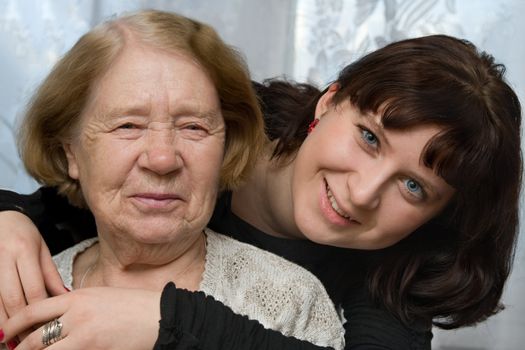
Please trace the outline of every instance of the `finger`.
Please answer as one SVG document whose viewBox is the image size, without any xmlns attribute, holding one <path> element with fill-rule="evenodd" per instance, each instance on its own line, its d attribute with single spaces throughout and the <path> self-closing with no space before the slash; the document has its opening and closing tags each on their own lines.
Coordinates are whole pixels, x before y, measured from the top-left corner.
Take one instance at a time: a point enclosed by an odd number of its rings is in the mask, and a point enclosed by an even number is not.
<svg viewBox="0 0 525 350">
<path fill-rule="evenodd" d="M 49 350 L 76 350 L 93 349 L 93 346 L 86 347 L 87 342 L 81 343 L 81 341 L 85 339 L 79 338 L 79 337 L 68 332 L 67 336 L 63 327 L 62 334 L 62 339 L 49 346 L 44 349 Z M 98 349 L 101 347 L 95 347 Z M 15 349 L 18 350 L 18 347 Z"/>
<path fill-rule="evenodd" d="M 53 344 L 49 345 L 44 345 L 44 328 L 48 323 L 54 321 L 52 320 L 48 321 L 33 332 L 28 335 L 24 340 L 22 340 L 16 348 L 18 350 L 37 350 L 46 348 L 47 349 L 51 349 L 55 348 L 54 344 L 55 345 L 62 341 L 66 336 L 67 332 L 61 319 L 58 320 L 62 323 L 62 328 L 60 332 L 60 339 L 55 339 Z"/>
<path fill-rule="evenodd" d="M 47 246 L 44 242 L 41 247 L 40 258 L 40 263 L 42 270 L 46 287 L 50 295 L 54 296 L 66 293 L 68 291 L 65 287 L 62 279 L 52 258 L 49 250 Z"/>
<path fill-rule="evenodd" d="M 0 275 L 0 297 L 4 306 L 4 310 L 8 317 L 10 317 L 26 306 L 26 302 L 20 279 L 15 261 L 0 261 L 0 271 L 3 271 Z"/>
<path fill-rule="evenodd" d="M 46 348 L 46 350 L 82 350 L 87 348 L 84 346 L 80 346 L 74 341 L 74 337 L 68 336 L 66 336 L 66 337 Z M 18 350 L 18 346 L 17 349 L 15 350 Z"/>
<path fill-rule="evenodd" d="M 70 294 L 66 294 L 66 295 L 45 299 L 27 306 L 11 317 L 3 324 L 3 329 L 6 339 L 10 339 L 15 335 L 19 334 L 29 329 L 34 326 L 38 326 L 61 316 L 66 311 L 66 301 L 63 299 Z"/>
<path fill-rule="evenodd" d="M 17 269 L 23 289 L 26 301 L 29 304 L 42 300 L 48 297 L 45 287 L 43 273 L 40 267 L 40 260 L 36 255 L 31 253 L 32 254 L 24 254 L 17 262 Z"/>
<path fill-rule="evenodd" d="M 5 322 L 8 318 L 3 305 L 2 301 L 0 299 L 0 328 L 2 328 Z M 8 341 L 8 338 L 3 335 L 2 341 L 5 341 L 7 346 L 8 346 L 8 349 L 11 349 L 18 345 L 18 338 L 16 337 Z M 0 349 L 3 349 L 2 344 L 0 344 Z M 2 331 L 3 333 L 3 328 Z"/>
<path fill-rule="evenodd" d="M 0 298 L 0 328 L 2 328 L 2 326 L 4 323 L 8 318 L 7 314 L 4 307 L 2 300 Z"/>
<path fill-rule="evenodd" d="M 29 304 L 42 300 L 48 297 L 48 295 L 44 285 L 44 279 L 42 271 L 40 268 L 40 260 L 33 254 L 26 254 L 18 260 L 18 268 L 20 279 L 22 284 L 26 302 Z M 29 332 L 23 332 L 19 334 L 19 339 L 23 339 L 28 336 Z"/>
<path fill-rule="evenodd" d="M 7 348 L 10 350 L 15 349 L 19 343 L 16 339 L 15 339 L 8 341 L 6 344 Z"/>
</svg>

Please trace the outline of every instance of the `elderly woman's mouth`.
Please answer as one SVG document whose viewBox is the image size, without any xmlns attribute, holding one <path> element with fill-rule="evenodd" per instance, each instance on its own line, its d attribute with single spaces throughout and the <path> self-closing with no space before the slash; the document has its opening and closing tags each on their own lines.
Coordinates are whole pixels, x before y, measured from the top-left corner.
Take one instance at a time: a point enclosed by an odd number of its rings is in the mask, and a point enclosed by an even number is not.
<svg viewBox="0 0 525 350">
<path fill-rule="evenodd" d="M 168 193 L 138 193 L 140 194 L 135 194 L 129 197 L 141 208 L 146 209 L 159 209 L 170 210 L 175 208 L 183 200 L 181 196 L 176 194 Z"/>
</svg>

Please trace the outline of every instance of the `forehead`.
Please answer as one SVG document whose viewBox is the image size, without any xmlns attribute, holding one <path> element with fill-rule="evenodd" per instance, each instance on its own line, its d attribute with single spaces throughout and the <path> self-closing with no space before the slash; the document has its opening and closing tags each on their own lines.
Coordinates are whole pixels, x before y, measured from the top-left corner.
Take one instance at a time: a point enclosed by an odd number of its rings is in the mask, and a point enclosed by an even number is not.
<svg viewBox="0 0 525 350">
<path fill-rule="evenodd" d="M 131 104 L 141 106 L 141 108 L 153 108 L 164 103 L 171 110 L 183 105 L 190 105 L 201 110 L 214 109 L 220 108 L 219 98 L 213 82 L 203 67 L 192 57 L 185 53 L 162 50 L 145 45 L 131 44 L 126 46 L 116 58 L 109 68 L 93 85 L 87 109 L 101 109 L 114 108 L 118 106 L 126 107 Z"/>
</svg>

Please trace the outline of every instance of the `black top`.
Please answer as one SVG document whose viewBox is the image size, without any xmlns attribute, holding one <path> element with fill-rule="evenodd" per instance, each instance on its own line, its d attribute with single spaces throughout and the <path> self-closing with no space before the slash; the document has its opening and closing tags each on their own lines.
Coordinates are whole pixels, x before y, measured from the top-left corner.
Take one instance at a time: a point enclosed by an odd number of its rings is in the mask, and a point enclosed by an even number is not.
<svg viewBox="0 0 525 350">
<path fill-rule="evenodd" d="M 346 249 L 321 245 L 305 240 L 293 240 L 273 237 L 262 232 L 233 214 L 231 210 L 231 193 L 224 193 L 219 199 L 209 226 L 214 230 L 281 256 L 306 268 L 320 279 L 335 304 L 343 308 L 345 317 L 346 343 L 345 349 L 430 349 L 431 337 L 431 323 L 409 327 L 380 307 L 371 302 L 367 296 L 365 279 L 368 266 L 381 258 L 381 252 Z M 168 285 L 162 295 L 160 333 L 154 349 L 323 349 L 306 342 L 284 336 L 277 332 L 265 329 L 257 322 L 235 314 L 227 307 L 204 294 L 180 290 Z M 70 206 L 65 198 L 58 195 L 54 188 L 42 188 L 31 195 L 21 195 L 8 191 L 0 191 L 0 210 L 12 209 L 23 212 L 33 220 L 40 230 L 53 255 L 82 240 L 95 235 L 96 231 L 91 212 Z"/>
</svg>

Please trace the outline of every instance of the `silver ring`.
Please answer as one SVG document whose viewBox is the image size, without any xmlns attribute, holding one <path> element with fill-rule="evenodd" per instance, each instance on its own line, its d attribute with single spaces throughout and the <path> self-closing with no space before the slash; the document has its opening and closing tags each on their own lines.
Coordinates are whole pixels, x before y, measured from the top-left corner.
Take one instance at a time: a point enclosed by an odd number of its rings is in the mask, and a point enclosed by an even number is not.
<svg viewBox="0 0 525 350">
<path fill-rule="evenodd" d="M 42 335 L 42 342 L 44 346 L 48 346 L 62 339 L 61 334 L 62 328 L 62 324 L 58 319 L 54 319 L 43 326 Z"/>
</svg>

